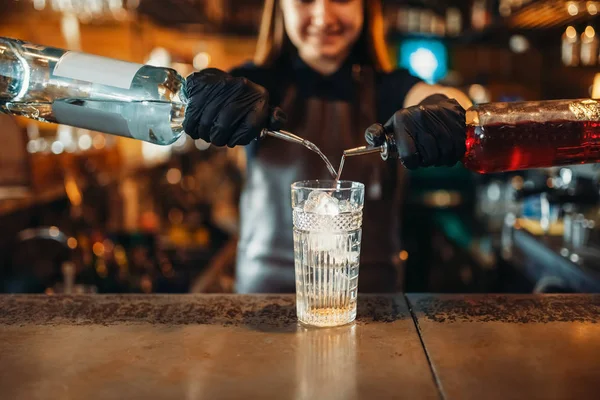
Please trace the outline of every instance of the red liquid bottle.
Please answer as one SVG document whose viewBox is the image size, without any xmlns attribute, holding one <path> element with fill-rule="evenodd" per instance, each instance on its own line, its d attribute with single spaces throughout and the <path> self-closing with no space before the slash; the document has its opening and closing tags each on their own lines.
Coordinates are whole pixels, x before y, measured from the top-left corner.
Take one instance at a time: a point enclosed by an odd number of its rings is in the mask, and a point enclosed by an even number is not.
<svg viewBox="0 0 600 400">
<path fill-rule="evenodd" d="M 509 103 L 492 103 L 474 106 L 467 111 L 467 126 L 466 153 L 463 159 L 465 167 L 476 172 L 483 173 L 501 172 L 527 169 L 600 162 L 600 101 L 588 100 L 567 100 Z"/>
</svg>

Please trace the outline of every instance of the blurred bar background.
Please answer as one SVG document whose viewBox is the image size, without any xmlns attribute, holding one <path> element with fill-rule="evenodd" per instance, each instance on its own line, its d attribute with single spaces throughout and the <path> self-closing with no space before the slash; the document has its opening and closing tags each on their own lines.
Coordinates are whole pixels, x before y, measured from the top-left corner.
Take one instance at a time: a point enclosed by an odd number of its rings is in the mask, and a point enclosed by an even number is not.
<svg viewBox="0 0 600 400">
<path fill-rule="evenodd" d="M 244 181 L 245 158 L 244 149 L 218 149 L 185 136 L 171 146 L 163 147 L 64 126 L 50 125 L 0 114 L 0 134 L 4 141 L 0 153 L 0 291 L 10 293 L 144 293 L 233 292 L 239 195 Z M 596 228 L 600 201 L 599 170 L 595 165 L 478 176 L 459 166 L 411 172 L 405 188 L 400 232 L 404 249 L 399 255 L 401 276 L 397 289 L 412 292 L 600 292 L 600 239 Z M 600 97 L 599 39 L 596 33 L 599 2 L 548 0 L 385 0 L 384 5 L 391 54 L 396 63 L 428 82 L 458 87 L 476 102 Z M 176 69 L 182 76 L 211 66 L 226 70 L 252 59 L 262 8 L 262 0 L 13 0 L 0 2 L 0 35 L 37 43 Z"/>
</svg>

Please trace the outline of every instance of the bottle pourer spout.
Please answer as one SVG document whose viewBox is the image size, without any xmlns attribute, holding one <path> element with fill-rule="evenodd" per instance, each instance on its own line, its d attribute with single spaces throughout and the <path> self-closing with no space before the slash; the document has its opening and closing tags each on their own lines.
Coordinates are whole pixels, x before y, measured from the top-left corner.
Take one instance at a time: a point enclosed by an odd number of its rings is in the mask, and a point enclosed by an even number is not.
<svg viewBox="0 0 600 400">
<path fill-rule="evenodd" d="M 275 130 L 263 129 L 260 136 L 261 138 L 267 135 L 281 139 L 290 142 L 300 144 L 306 146 L 306 140 L 298 136 L 286 131 L 282 130 Z"/>
<path fill-rule="evenodd" d="M 260 137 L 261 139 L 268 135 L 274 137 L 290 142 L 303 145 L 307 147 L 307 141 L 304 139 L 290 132 L 286 131 L 280 129 L 287 120 L 286 114 L 279 107 L 275 107 L 270 109 L 270 117 L 266 127 L 261 131 Z"/>
<path fill-rule="evenodd" d="M 382 159 L 385 160 L 388 158 L 388 146 L 386 141 L 380 146 L 362 146 L 350 149 L 344 150 L 343 155 L 346 157 L 361 155 L 376 153 L 380 153 Z"/>
</svg>

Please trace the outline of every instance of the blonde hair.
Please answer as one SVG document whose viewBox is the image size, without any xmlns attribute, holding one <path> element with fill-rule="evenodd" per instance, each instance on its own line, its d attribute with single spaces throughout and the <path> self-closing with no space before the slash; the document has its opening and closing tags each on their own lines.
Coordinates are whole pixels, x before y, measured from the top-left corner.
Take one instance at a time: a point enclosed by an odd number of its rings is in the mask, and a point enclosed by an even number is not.
<svg viewBox="0 0 600 400">
<path fill-rule="evenodd" d="M 363 0 L 365 16 L 361 35 L 356 43 L 353 51 L 357 51 L 361 63 L 372 66 L 378 71 L 388 72 L 393 69 L 387 51 L 385 36 L 381 0 Z M 283 56 L 291 53 L 293 46 L 285 30 L 283 14 L 278 0 L 265 0 L 262 18 L 254 60 L 255 64 L 259 66 L 271 66 Z"/>
</svg>

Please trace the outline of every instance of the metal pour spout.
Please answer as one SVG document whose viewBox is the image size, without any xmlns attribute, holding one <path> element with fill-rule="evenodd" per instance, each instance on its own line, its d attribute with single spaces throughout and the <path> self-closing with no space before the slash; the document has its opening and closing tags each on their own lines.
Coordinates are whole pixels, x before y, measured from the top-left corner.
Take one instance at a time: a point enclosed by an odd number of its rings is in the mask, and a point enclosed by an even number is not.
<svg viewBox="0 0 600 400">
<path fill-rule="evenodd" d="M 336 180 L 339 181 L 342 173 L 345 162 L 346 157 L 376 153 L 380 153 L 381 158 L 385 161 L 388 157 L 388 147 L 387 142 L 384 142 L 383 145 L 374 147 L 372 146 L 362 146 L 345 150 L 344 150 L 337 173 Z"/>
<path fill-rule="evenodd" d="M 306 146 L 309 142 L 302 138 L 289 132 L 282 130 L 274 130 L 264 129 L 261 133 L 261 137 L 264 137 L 266 135 L 272 136 L 280 139 L 294 143 L 299 144 Z"/>
<path fill-rule="evenodd" d="M 382 158 L 382 159 L 386 160 L 388 155 L 388 149 L 387 142 L 384 142 L 384 144 L 380 146 L 372 147 L 374 146 L 362 146 L 350 149 L 344 150 L 343 155 L 346 157 L 361 155 L 376 153 L 380 153 Z"/>
</svg>

